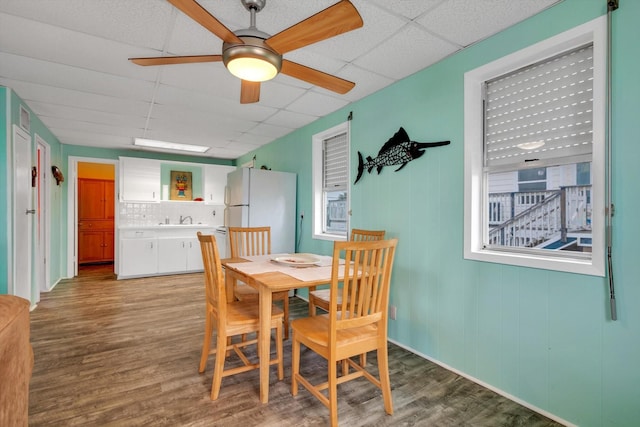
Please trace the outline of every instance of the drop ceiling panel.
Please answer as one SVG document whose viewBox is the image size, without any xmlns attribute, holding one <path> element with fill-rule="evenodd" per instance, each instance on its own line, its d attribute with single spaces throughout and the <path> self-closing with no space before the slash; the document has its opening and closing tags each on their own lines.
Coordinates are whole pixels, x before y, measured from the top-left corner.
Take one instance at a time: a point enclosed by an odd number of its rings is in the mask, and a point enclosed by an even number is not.
<svg viewBox="0 0 640 427">
<path fill-rule="evenodd" d="M 310 91 L 306 93 L 291 104 L 288 109 L 309 115 L 322 117 L 347 105 L 348 101 L 334 97 L 328 96 Z"/>
<path fill-rule="evenodd" d="M 10 54 L 0 53 L 0 76 L 7 78 L 60 88 L 72 89 L 92 93 L 121 97 L 129 99 L 149 99 L 153 91 L 153 83 L 146 81 L 130 79 L 92 71 L 88 70 Z"/>
<path fill-rule="evenodd" d="M 312 45 L 305 49 L 321 54 L 325 56 L 337 58 L 343 61 L 350 62 L 366 53 L 376 50 L 378 45 L 393 37 L 407 22 L 404 20 L 381 9 L 365 0 L 360 0 L 352 3 L 354 3 L 363 19 L 363 27 L 341 35 Z M 380 57 L 380 61 L 385 60 Z"/>
<path fill-rule="evenodd" d="M 52 120 L 62 119 L 75 120 L 89 123 L 119 127 L 140 128 L 144 126 L 145 122 L 145 116 L 139 116 L 108 113 L 102 111 L 92 110 L 85 108 L 72 107 L 40 102 L 33 102 L 29 105 L 39 117 L 47 117 Z"/>
<path fill-rule="evenodd" d="M 160 82 L 164 85 L 196 91 L 232 100 L 237 104 L 240 92 L 240 81 L 229 73 L 221 62 L 214 62 L 212 63 L 180 64 L 163 66 L 149 67 L 161 71 L 161 75 Z"/>
<path fill-rule="evenodd" d="M 407 25 L 392 38 L 383 43 L 375 50 L 364 55 L 353 63 L 360 67 L 372 70 L 394 80 L 399 80 L 431 65 L 456 51 L 458 47 L 432 35 L 422 30 L 415 25 Z M 428 49 L 421 48 L 428 45 Z M 381 56 L 384 60 L 380 61 Z"/>
<path fill-rule="evenodd" d="M 364 1 L 375 4 L 380 8 L 387 11 L 388 13 L 400 16 L 410 20 L 414 20 L 428 11 L 441 4 L 449 0 L 358 0 L 356 4 L 359 4 Z"/>
<path fill-rule="evenodd" d="M 9 79 L 0 78 L 0 85 L 6 86 L 11 88 L 25 101 L 31 105 L 31 102 L 41 102 L 71 107 L 85 108 L 91 110 L 102 111 L 109 113 L 139 116 L 146 116 L 150 103 L 142 101 L 135 101 L 103 95 L 94 94 L 73 90 Z"/>
<path fill-rule="evenodd" d="M 116 40 L 132 45 L 157 49 L 161 49 L 175 9 L 168 2 L 160 1 L 102 0 L 98 1 L 74 0 L 51 1 L 33 0 L 1 0 L 0 5 L 0 11 L 75 31 L 79 33 L 89 34 L 112 40 Z"/>
<path fill-rule="evenodd" d="M 295 129 L 302 127 L 318 119 L 318 117 L 302 114 L 296 112 L 284 110 L 279 110 L 278 112 L 268 119 L 265 123 L 271 125 L 279 126 L 281 127 L 290 129 L 292 131 Z"/>
<path fill-rule="evenodd" d="M 40 117 L 45 125 L 50 128 L 64 129 L 93 134 L 91 133 L 129 138 L 136 136 L 143 130 L 134 126 L 129 127 L 87 122 L 85 121 L 66 118 L 55 117 L 53 118 L 44 115 Z"/>
<path fill-rule="evenodd" d="M 274 114 L 277 110 L 273 108 L 266 107 L 259 104 L 253 104 L 245 106 L 240 105 L 238 101 L 239 97 L 239 90 L 236 98 L 230 99 L 213 97 L 207 94 L 162 85 L 158 89 L 155 101 L 159 107 L 170 107 L 174 109 L 182 108 L 189 114 L 192 112 L 196 113 L 200 112 L 205 113 L 208 117 L 229 122 L 235 125 L 247 121 L 261 121 Z"/>
<path fill-rule="evenodd" d="M 424 16 L 418 19 L 419 23 L 430 29 L 435 33 L 462 46 L 467 46 L 477 41 L 485 38 L 519 22 L 524 19 L 557 2 L 556 0 L 500 0 L 484 1 L 450 0 L 445 2 Z"/>
<path fill-rule="evenodd" d="M 349 92 L 342 97 L 350 101 L 355 101 L 365 96 L 376 92 L 394 82 L 394 80 L 390 78 L 353 65 L 349 65 L 340 73 L 341 77 L 351 81 L 356 82 L 356 86 Z"/>
<path fill-rule="evenodd" d="M 362 28 L 286 53 L 286 59 L 353 81 L 357 85 L 348 94 L 341 95 L 282 74 L 261 85 L 260 102 L 240 105 L 240 81 L 230 75 L 221 63 L 141 67 L 127 60 L 132 57 L 202 54 L 220 54 L 222 41 L 164 0 L 0 0 L 0 83 L 15 90 L 34 110 L 63 144 L 130 148 L 134 136 L 208 144 L 213 147 L 205 157 L 235 158 L 368 95 L 449 55 L 464 46 L 486 37 L 554 4 L 553 0 L 352 0 L 365 22 Z M 258 30 L 275 34 L 334 4 L 338 0 L 268 0 L 265 9 L 256 16 Z M 250 14 L 238 0 L 200 0 L 201 5 L 232 30 L 249 27 Z"/>
</svg>

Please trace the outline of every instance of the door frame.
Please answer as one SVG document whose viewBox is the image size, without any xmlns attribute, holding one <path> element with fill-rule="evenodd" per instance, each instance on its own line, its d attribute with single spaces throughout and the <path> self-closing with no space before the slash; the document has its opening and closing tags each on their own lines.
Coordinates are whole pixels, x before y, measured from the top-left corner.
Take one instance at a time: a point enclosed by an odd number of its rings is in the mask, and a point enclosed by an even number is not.
<svg viewBox="0 0 640 427">
<path fill-rule="evenodd" d="M 115 159 L 69 156 L 68 160 L 69 182 L 67 196 L 67 277 L 74 277 L 78 275 L 78 232 L 77 228 L 78 220 L 78 163 L 95 163 L 110 164 L 114 165 L 114 186 L 115 190 L 114 211 L 114 272 L 117 273 L 118 257 L 118 249 L 117 242 L 118 234 L 117 230 L 119 217 L 118 212 L 119 190 L 119 161 Z"/>
<path fill-rule="evenodd" d="M 17 161 L 16 156 L 16 138 L 20 137 L 26 140 L 28 145 L 28 152 L 27 168 L 31 170 L 32 162 L 32 139 L 30 134 L 18 126 L 14 124 L 13 129 L 11 143 L 6 145 L 11 147 L 10 165 L 7 169 L 10 180 L 10 184 L 6 187 L 10 189 L 12 194 L 10 207 L 8 214 L 9 231 L 8 235 L 10 242 L 8 254 L 10 258 L 8 263 L 9 273 L 8 293 L 13 295 L 24 296 L 27 292 L 18 292 L 18 287 L 23 281 L 17 280 L 18 270 L 17 244 L 18 240 L 16 233 L 18 218 L 22 216 L 16 211 L 18 204 L 18 195 L 16 189 L 16 180 L 15 180 Z M 33 248 L 33 218 L 29 213 L 25 213 L 27 222 L 27 236 L 20 236 L 20 240 L 24 240 L 27 244 L 27 250 L 28 256 L 23 260 L 27 264 L 25 269 L 28 276 L 26 287 L 21 289 L 28 292 L 29 305 L 33 305 L 33 279 L 32 270 Z M 33 208 L 33 192 L 29 192 L 28 210 Z"/>
<path fill-rule="evenodd" d="M 51 252 L 50 239 L 51 209 L 50 187 L 48 171 L 50 170 L 51 164 L 50 146 L 41 136 L 36 133 L 35 135 L 36 155 L 38 171 L 36 201 L 37 207 L 36 236 L 36 249 L 35 253 L 36 269 L 36 279 L 39 284 L 39 291 L 47 292 L 51 290 L 50 283 L 50 256 Z"/>
</svg>

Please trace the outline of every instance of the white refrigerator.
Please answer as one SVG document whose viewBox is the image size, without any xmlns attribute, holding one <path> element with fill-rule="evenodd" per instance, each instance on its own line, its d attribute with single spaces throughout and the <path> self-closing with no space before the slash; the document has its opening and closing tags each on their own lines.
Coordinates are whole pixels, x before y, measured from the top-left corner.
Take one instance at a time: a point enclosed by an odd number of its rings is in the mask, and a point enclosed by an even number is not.
<svg viewBox="0 0 640 427">
<path fill-rule="evenodd" d="M 227 174 L 227 186 L 225 196 L 225 227 L 249 227 L 270 226 L 272 253 L 295 253 L 296 205 L 296 174 L 249 168 L 240 168 Z"/>
</svg>

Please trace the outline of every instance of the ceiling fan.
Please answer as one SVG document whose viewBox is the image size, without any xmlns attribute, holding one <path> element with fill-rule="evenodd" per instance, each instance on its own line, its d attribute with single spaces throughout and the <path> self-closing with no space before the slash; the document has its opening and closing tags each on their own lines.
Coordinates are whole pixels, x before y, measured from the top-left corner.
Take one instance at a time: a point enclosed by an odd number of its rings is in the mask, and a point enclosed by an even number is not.
<svg viewBox="0 0 640 427">
<path fill-rule="evenodd" d="M 259 102 L 260 90 L 260 82 L 274 78 L 279 72 L 341 94 L 346 93 L 354 87 L 355 83 L 282 58 L 285 53 L 335 36 L 361 27 L 363 23 L 361 16 L 349 0 L 343 0 L 292 26 L 272 36 L 257 29 L 255 23 L 256 13 L 264 8 L 266 0 L 240 0 L 245 8 L 250 12 L 250 27 L 232 32 L 198 3 L 194 0 L 168 0 L 171 4 L 218 37 L 223 40 L 222 55 L 173 56 L 140 58 L 129 58 L 133 63 L 144 66 L 208 62 L 223 62 L 230 72 L 241 79 L 241 104 Z"/>
</svg>

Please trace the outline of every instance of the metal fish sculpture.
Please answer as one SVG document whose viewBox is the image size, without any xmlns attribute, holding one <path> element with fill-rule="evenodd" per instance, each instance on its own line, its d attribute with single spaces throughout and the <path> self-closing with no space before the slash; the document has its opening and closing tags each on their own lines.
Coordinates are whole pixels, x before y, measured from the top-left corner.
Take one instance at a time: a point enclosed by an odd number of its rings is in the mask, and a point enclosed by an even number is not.
<svg viewBox="0 0 640 427">
<path fill-rule="evenodd" d="M 399 131 L 384 144 L 380 150 L 377 157 L 373 159 L 369 156 L 366 157 L 366 164 L 363 160 L 362 154 L 358 151 L 358 173 L 354 184 L 358 183 L 362 175 L 365 168 L 370 173 L 375 166 L 379 175 L 384 166 L 401 165 L 396 171 L 397 172 L 407 165 L 410 161 L 420 157 L 424 154 L 424 149 L 431 147 L 441 146 L 450 144 L 450 141 L 446 141 L 426 143 L 411 141 L 403 127 L 400 127 Z"/>
</svg>

